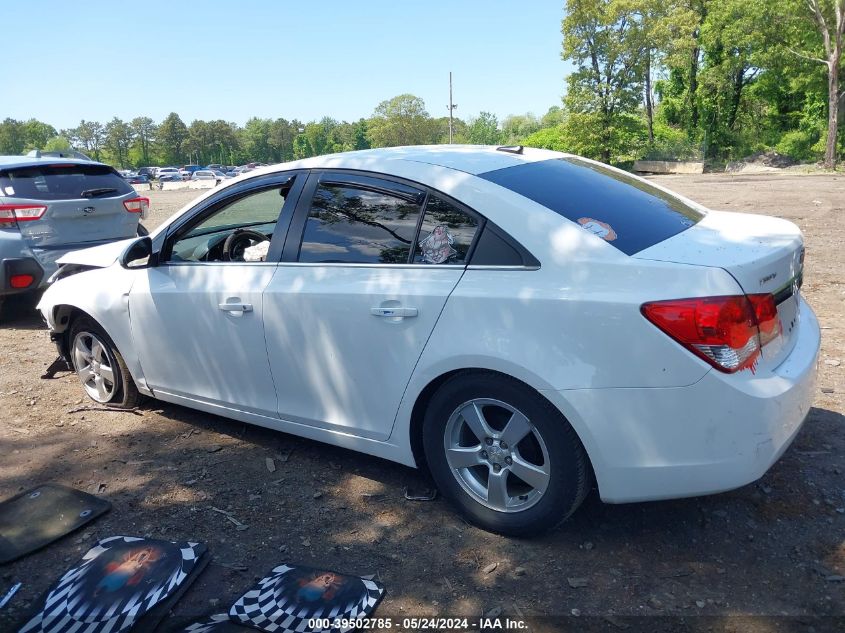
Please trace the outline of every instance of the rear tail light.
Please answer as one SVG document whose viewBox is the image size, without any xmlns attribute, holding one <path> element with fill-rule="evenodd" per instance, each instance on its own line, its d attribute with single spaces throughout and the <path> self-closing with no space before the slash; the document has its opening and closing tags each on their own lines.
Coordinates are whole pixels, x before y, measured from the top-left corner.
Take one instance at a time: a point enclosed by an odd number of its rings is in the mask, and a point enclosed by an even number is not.
<svg viewBox="0 0 845 633">
<path fill-rule="evenodd" d="M 33 284 L 35 280 L 35 276 L 28 274 L 14 274 L 10 276 L 9 281 L 11 288 L 16 289 L 23 289 L 28 287 Z"/>
<path fill-rule="evenodd" d="M 760 341 L 762 347 L 779 337 L 782 333 L 782 326 L 778 316 L 777 309 L 773 294 L 756 294 L 747 296 L 754 309 L 756 319 L 758 324 Z"/>
<path fill-rule="evenodd" d="M 722 296 L 661 301 L 644 304 L 641 308 L 642 314 L 655 325 L 690 351 L 721 371 L 731 373 L 748 368 L 753 369 L 763 346 L 779 336 L 781 328 L 773 296 L 769 294 Z"/>
<path fill-rule="evenodd" d="M 13 225 L 17 222 L 31 221 L 40 219 L 46 211 L 47 207 L 39 205 L 0 205 L 0 226 L 9 225 Z"/>
<path fill-rule="evenodd" d="M 139 197 L 123 201 L 123 203 L 127 212 L 134 213 L 140 213 L 144 218 L 149 210 L 149 199 L 145 197 Z"/>
</svg>

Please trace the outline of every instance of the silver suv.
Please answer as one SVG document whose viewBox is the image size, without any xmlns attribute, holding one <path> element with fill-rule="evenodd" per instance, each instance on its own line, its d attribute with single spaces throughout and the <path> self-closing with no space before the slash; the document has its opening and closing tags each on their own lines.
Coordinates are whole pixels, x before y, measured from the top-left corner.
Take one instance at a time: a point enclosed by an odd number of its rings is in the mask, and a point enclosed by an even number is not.
<svg viewBox="0 0 845 633">
<path fill-rule="evenodd" d="M 147 215 L 149 199 L 141 196 L 110 166 L 89 160 L 83 155 L 54 154 L 32 152 L 27 156 L 0 156 L 0 306 L 6 296 L 38 289 L 46 284 L 48 278 L 56 269 L 56 260 L 67 252 L 144 234 L 145 230 L 139 221 Z"/>
</svg>

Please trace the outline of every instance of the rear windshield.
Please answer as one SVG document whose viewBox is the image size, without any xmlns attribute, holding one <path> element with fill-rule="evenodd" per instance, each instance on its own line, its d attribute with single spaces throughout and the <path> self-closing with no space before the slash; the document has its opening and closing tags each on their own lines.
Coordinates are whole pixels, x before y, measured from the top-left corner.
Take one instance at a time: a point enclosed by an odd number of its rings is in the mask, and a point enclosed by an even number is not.
<svg viewBox="0 0 845 633">
<path fill-rule="evenodd" d="M 679 233 L 694 225 L 704 217 L 703 213 L 674 196 L 627 174 L 575 158 L 568 157 L 524 164 L 483 173 L 480 177 L 511 190 L 550 209 L 600 236 L 624 253 L 632 255 Z"/>
<path fill-rule="evenodd" d="M 89 197 L 106 197 L 121 196 L 134 190 L 110 167 L 103 165 L 86 165 L 69 163 L 65 164 L 31 166 L 0 171 L 0 194 L 11 197 L 41 200 L 79 199 Z"/>
</svg>

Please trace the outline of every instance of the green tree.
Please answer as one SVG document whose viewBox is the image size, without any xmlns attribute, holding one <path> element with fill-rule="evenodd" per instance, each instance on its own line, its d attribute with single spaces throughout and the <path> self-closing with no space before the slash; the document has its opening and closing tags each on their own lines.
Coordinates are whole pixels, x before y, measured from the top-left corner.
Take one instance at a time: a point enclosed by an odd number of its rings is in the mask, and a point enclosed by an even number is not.
<svg viewBox="0 0 845 633">
<path fill-rule="evenodd" d="M 44 145 L 42 149 L 46 151 L 57 151 L 64 152 L 72 150 L 72 147 L 69 139 L 64 136 L 58 135 L 48 140 Z"/>
<path fill-rule="evenodd" d="M 839 89 L 843 42 L 845 34 L 845 0 L 790 0 L 789 6 L 794 17 L 789 23 L 789 35 L 798 40 L 789 50 L 804 59 L 825 65 L 827 73 L 827 129 L 824 156 L 824 167 L 831 169 L 835 168 L 837 157 L 837 139 L 839 116 L 839 105 L 842 98 Z M 806 46 L 808 25 L 814 27 L 815 34 L 809 52 Z"/>
<path fill-rule="evenodd" d="M 6 118 L 0 125 L 0 155 L 19 155 L 23 153 L 26 145 L 26 141 L 23 123 L 17 120 L 10 118 Z"/>
<path fill-rule="evenodd" d="M 134 137 L 134 134 L 130 125 L 115 116 L 105 127 L 105 146 L 109 151 L 120 167 L 124 167 L 128 166 L 128 153 Z"/>
<path fill-rule="evenodd" d="M 185 157 L 183 146 L 188 137 L 188 129 L 177 113 L 170 113 L 159 126 L 157 136 L 158 142 L 161 147 L 165 163 L 172 164 L 178 164 L 182 162 Z"/>
<path fill-rule="evenodd" d="M 626 152 L 629 148 L 615 146 L 614 142 L 628 136 L 615 133 L 624 126 L 620 117 L 637 111 L 642 88 L 644 52 L 646 47 L 641 19 L 632 3 L 627 0 L 567 0 L 566 15 L 562 23 L 563 45 L 562 58 L 576 66 L 568 79 L 568 91 L 564 101 L 570 112 L 589 115 L 582 120 L 595 128 L 585 132 L 590 135 L 597 135 L 601 141 L 600 159 L 609 163 L 613 155 Z"/>
<path fill-rule="evenodd" d="M 488 145 L 496 145 L 501 143 L 502 136 L 498 126 L 498 119 L 494 114 L 487 112 L 481 112 L 478 117 L 471 119 L 467 127 L 467 135 L 469 143 L 473 144 Z"/>
<path fill-rule="evenodd" d="M 150 161 L 151 147 L 155 139 L 156 130 L 156 126 L 153 120 L 148 117 L 136 117 L 131 121 L 130 126 L 133 132 L 136 143 L 140 152 L 141 162 L 145 165 L 149 165 Z"/>
<path fill-rule="evenodd" d="M 519 142 L 540 129 L 541 125 L 539 120 L 533 113 L 527 113 L 523 115 L 510 115 L 503 120 L 501 134 L 503 143 L 514 144 Z"/>
<path fill-rule="evenodd" d="M 51 125 L 42 122 L 35 119 L 30 119 L 23 124 L 23 129 L 25 140 L 26 150 L 35 149 L 43 149 L 49 139 L 55 137 L 57 133 L 56 129 Z"/>
<path fill-rule="evenodd" d="M 436 142 L 436 129 L 425 107 L 424 101 L 420 98 L 410 94 L 402 94 L 391 99 L 383 101 L 377 106 L 372 117 L 368 123 L 368 132 L 372 147 L 383 147 L 426 144 Z"/>
</svg>

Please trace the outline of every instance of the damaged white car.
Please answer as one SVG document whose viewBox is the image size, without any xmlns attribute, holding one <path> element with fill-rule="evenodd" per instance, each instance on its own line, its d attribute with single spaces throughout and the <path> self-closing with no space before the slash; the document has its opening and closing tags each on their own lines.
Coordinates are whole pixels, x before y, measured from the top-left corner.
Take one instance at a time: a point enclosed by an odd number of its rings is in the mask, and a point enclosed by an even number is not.
<svg viewBox="0 0 845 633">
<path fill-rule="evenodd" d="M 319 157 L 258 170 L 209 192 L 144 238 L 71 253 L 39 305 L 62 355 L 72 363 L 87 394 L 98 402 L 131 407 L 143 395 L 429 469 L 442 493 L 476 524 L 506 534 L 529 534 L 552 527 L 575 510 L 595 482 L 602 499 L 615 503 L 708 494 L 755 481 L 782 455 L 800 428 L 813 400 L 819 337 L 817 318 L 800 295 L 804 250 L 798 227 L 776 218 L 710 211 L 647 181 L 598 163 L 554 152 L 514 148 L 443 146 L 385 149 Z"/>
</svg>

